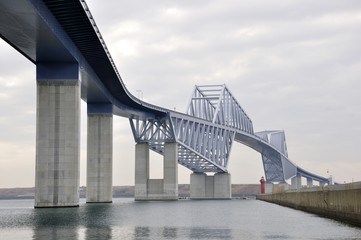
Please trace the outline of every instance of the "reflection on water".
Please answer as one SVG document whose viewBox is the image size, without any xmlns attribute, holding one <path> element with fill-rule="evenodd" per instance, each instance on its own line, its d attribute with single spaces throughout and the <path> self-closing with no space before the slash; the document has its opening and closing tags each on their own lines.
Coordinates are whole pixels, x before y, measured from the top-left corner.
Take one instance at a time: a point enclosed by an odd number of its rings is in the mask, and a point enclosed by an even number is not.
<svg viewBox="0 0 361 240">
<path fill-rule="evenodd" d="M 96 239 L 103 239 L 105 240 L 112 239 L 112 230 L 110 226 L 104 226 L 104 227 L 86 228 L 85 237 L 85 239 L 89 240 Z"/>
<path fill-rule="evenodd" d="M 110 221 L 109 221 L 112 217 L 112 204 L 86 204 L 85 209 L 85 220 L 84 225 L 86 229 L 85 234 L 85 239 L 89 240 L 96 239 L 103 239 L 105 240 L 112 239 L 112 230 Z"/>
<path fill-rule="evenodd" d="M 134 240 L 149 239 L 232 239 L 232 230 L 228 229 L 223 229 L 201 228 L 197 227 L 193 228 L 179 228 L 171 227 L 157 228 L 145 227 L 138 226 L 134 228 Z"/>
<path fill-rule="evenodd" d="M 33 231 L 32 238 L 34 240 L 82 239 L 91 240 L 101 239 L 107 240 L 112 238 L 117 239 L 114 235 L 113 228 L 118 228 L 118 234 L 124 239 L 132 239 L 136 240 L 147 239 L 232 239 L 231 229 L 227 229 L 200 227 L 187 227 L 135 226 L 114 226 L 114 220 L 119 223 L 123 222 L 121 214 L 116 215 L 113 204 L 85 204 L 78 208 L 47 208 L 31 209 L 32 213 L 31 218 L 31 223 Z M 142 203 L 141 207 L 147 206 Z M 170 221 L 168 224 L 172 224 Z"/>
<path fill-rule="evenodd" d="M 34 230 L 33 239 L 36 240 L 49 240 L 68 239 L 78 239 L 78 234 L 75 228 L 60 228 L 53 226 L 55 227 L 39 228 L 35 228 Z"/>
<path fill-rule="evenodd" d="M 34 209 L 33 220 L 33 225 L 37 228 L 44 228 L 56 226 L 65 228 L 79 225 L 80 219 L 79 213 L 79 209 L 77 208 L 41 208 L 39 209 Z"/>
<path fill-rule="evenodd" d="M 78 239 L 78 234 L 77 230 L 80 223 L 79 208 L 45 208 L 43 209 L 34 209 L 33 222 L 33 240 L 46 240 L 69 239 Z"/>
<path fill-rule="evenodd" d="M 163 229 L 163 233 L 162 236 L 167 239 L 172 239 L 173 237 L 173 239 L 177 238 L 177 228 L 171 227 L 166 227 Z"/>
<path fill-rule="evenodd" d="M 109 222 L 112 212 L 111 213 L 112 204 L 87 204 L 82 208 L 42 208 L 34 210 L 34 215 L 33 224 L 34 222 L 33 237 L 34 240 L 41 240 L 72 239 L 79 239 L 79 230 L 85 227 L 85 239 L 112 239 L 112 229 Z"/>
<path fill-rule="evenodd" d="M 150 235 L 150 231 L 149 227 L 135 227 L 134 234 L 135 239 L 144 239 L 145 237 L 149 237 Z"/>
<path fill-rule="evenodd" d="M 229 229 L 210 229 L 196 228 L 192 228 L 191 231 L 190 238 L 193 239 L 232 239 L 231 232 L 231 230 Z"/>
<path fill-rule="evenodd" d="M 318 217 L 314 215 L 254 200 L 212 201 L 147 202 L 138 203 L 131 199 L 116 199 L 113 204 L 88 204 L 82 203 L 79 208 L 55 208 L 33 209 L 31 201 L 16 205 L 21 202 L 8 202 L 0 201 L 0 239 L 8 239 L 61 240 L 65 239 L 78 240 L 117 239 L 144 240 L 149 239 L 294 239 L 316 239 L 320 240 L 333 239 L 361 239 L 361 229 L 348 226 L 331 220 Z"/>
</svg>

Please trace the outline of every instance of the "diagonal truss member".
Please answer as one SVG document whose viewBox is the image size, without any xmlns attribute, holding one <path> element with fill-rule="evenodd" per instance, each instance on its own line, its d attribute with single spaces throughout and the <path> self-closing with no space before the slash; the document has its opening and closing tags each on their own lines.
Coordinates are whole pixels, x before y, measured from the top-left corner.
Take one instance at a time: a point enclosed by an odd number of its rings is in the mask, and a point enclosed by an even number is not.
<svg viewBox="0 0 361 240">
<path fill-rule="evenodd" d="M 254 133 L 252 121 L 225 85 L 203 85 L 194 87 L 186 114 L 181 113 L 169 110 L 163 117 L 157 118 L 146 118 L 134 117 L 130 118 L 130 123 L 136 143 L 147 143 L 150 149 L 160 154 L 164 155 L 164 144 L 168 142 L 174 142 L 178 143 L 178 163 L 195 172 L 227 172 L 228 162 L 232 146 L 234 140 L 250 147 L 261 153 L 266 179 L 269 182 L 285 182 L 285 180 L 295 176 L 300 172 L 305 175 L 306 171 L 298 167 L 288 159 L 287 149 L 285 135 L 283 131 L 267 131 Z M 315 179 L 324 181 L 324 179 L 307 171 L 307 176 Z"/>
</svg>

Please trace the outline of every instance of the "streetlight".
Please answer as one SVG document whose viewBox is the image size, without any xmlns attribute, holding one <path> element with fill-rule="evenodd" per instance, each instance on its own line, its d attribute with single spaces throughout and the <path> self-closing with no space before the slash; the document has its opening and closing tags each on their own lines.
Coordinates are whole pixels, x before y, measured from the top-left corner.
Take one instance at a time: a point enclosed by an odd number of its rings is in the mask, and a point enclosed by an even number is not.
<svg viewBox="0 0 361 240">
<path fill-rule="evenodd" d="M 136 90 L 138 94 L 138 99 L 144 100 L 143 99 L 143 94 L 142 90 Z"/>
</svg>

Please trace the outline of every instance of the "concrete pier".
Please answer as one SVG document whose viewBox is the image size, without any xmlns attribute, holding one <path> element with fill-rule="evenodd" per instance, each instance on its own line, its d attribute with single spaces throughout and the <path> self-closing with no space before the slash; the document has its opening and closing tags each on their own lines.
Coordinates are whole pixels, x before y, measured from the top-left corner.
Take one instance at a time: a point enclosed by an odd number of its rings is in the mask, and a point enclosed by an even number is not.
<svg viewBox="0 0 361 240">
<path fill-rule="evenodd" d="M 322 186 L 310 188 L 305 188 L 298 190 L 292 190 L 270 194 L 257 195 L 257 199 L 305 211 L 320 215 L 326 217 L 338 220 L 359 226 L 361 227 L 361 182 L 356 182 L 356 183 Z"/>
<path fill-rule="evenodd" d="M 80 131 L 80 90 L 78 76 L 78 65 L 74 63 L 66 63 L 64 64 L 37 64 L 37 108 L 36 131 L 36 176 L 35 185 L 35 207 L 66 207 L 79 205 L 79 153 Z"/>
<path fill-rule="evenodd" d="M 136 147 L 135 172 L 135 200 L 139 201 L 142 200 L 178 200 L 178 148 L 177 143 L 166 143 L 164 149 L 164 179 L 149 179 L 149 145 L 146 143 L 137 143 L 135 149 Z"/>
<path fill-rule="evenodd" d="M 302 186 L 302 176 L 299 174 L 296 175 L 296 176 L 291 179 L 291 189 L 300 189 Z"/>
<path fill-rule="evenodd" d="M 204 173 L 192 173 L 190 181 L 190 198 L 193 199 L 231 199 L 231 177 L 229 173 L 217 173 L 213 176 L 208 176 Z"/>
<path fill-rule="evenodd" d="M 307 187 L 310 187 L 308 188 L 313 187 L 313 179 L 311 178 L 307 178 Z"/>
<path fill-rule="evenodd" d="M 96 106 L 88 104 L 87 145 L 87 177 L 86 200 L 89 203 L 112 202 L 112 156 L 113 134 L 113 126 L 112 105 L 101 105 L 97 104 Z"/>
</svg>

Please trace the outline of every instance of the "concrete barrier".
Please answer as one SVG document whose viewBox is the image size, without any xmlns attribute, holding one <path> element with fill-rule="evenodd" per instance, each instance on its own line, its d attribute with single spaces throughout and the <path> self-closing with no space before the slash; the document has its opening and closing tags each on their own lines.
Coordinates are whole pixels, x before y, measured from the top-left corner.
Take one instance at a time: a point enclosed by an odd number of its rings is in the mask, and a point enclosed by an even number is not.
<svg viewBox="0 0 361 240">
<path fill-rule="evenodd" d="M 256 199 L 277 204 L 312 213 L 322 216 L 345 222 L 361 227 L 361 182 L 355 182 L 355 183 L 308 188 L 292 191 L 278 192 L 270 194 L 266 194 L 258 195 Z"/>
</svg>

